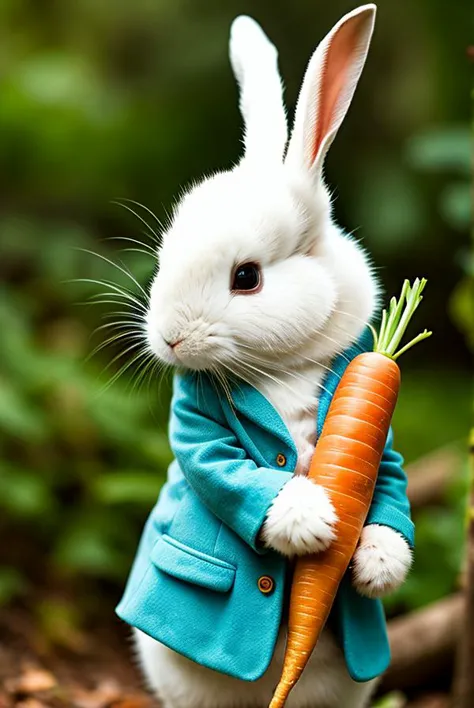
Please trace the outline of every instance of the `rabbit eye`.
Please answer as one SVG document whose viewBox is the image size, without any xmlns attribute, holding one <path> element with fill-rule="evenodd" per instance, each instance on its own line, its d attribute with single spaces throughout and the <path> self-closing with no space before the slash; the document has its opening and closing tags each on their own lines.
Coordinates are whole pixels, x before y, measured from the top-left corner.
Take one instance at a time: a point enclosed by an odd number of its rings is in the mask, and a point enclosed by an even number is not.
<svg viewBox="0 0 474 708">
<path fill-rule="evenodd" d="M 247 293 L 260 291 L 261 285 L 261 270 L 258 264 L 254 263 L 245 263 L 238 266 L 237 267 L 234 272 L 232 285 L 231 289 L 235 292 L 247 292 Z"/>
</svg>

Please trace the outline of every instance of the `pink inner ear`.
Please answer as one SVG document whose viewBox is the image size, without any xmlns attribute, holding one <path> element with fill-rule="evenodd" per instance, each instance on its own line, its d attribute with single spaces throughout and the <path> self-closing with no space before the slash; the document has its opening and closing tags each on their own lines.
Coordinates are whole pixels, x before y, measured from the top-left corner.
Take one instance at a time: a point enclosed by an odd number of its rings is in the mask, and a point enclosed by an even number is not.
<svg viewBox="0 0 474 708">
<path fill-rule="evenodd" d="M 366 20 L 366 16 L 362 14 L 353 18 L 341 26 L 332 37 L 330 45 L 327 51 L 321 80 L 317 121 L 311 158 L 311 165 L 316 160 L 321 144 L 330 130 L 335 117 L 335 110 L 342 92 L 346 84 L 349 69 L 354 60 L 354 56 L 361 34 L 363 24 Z"/>
</svg>

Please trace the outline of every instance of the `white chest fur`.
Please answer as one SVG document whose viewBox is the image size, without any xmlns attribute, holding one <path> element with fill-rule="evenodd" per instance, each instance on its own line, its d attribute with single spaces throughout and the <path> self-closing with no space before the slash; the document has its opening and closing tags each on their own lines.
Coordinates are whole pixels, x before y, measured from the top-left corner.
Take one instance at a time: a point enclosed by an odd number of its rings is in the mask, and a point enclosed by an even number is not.
<svg viewBox="0 0 474 708">
<path fill-rule="evenodd" d="M 286 425 L 295 443 L 298 453 L 297 474 L 307 474 L 316 442 L 316 420 L 319 396 L 322 390 L 322 382 L 326 373 L 325 369 L 318 365 L 312 365 L 289 375 L 280 375 L 277 381 L 266 379 L 263 383 L 259 382 L 258 388 L 275 407 Z"/>
</svg>

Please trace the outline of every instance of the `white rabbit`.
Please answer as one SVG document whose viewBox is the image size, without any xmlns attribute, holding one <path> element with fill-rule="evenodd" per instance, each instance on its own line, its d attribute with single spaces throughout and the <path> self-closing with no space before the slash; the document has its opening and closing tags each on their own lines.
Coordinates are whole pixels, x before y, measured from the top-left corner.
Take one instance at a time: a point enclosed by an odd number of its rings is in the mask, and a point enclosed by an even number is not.
<svg viewBox="0 0 474 708">
<path fill-rule="evenodd" d="M 263 543 L 288 557 L 325 549 L 334 537 L 336 516 L 326 491 L 305 478 L 315 443 L 315 418 L 322 381 L 335 356 L 357 340 L 377 306 L 378 286 L 366 256 L 355 240 L 345 235 L 333 221 L 329 191 L 322 180 L 325 155 L 347 111 L 366 58 L 377 10 L 373 4 L 358 8 L 344 17 L 318 46 L 309 63 L 299 97 L 293 130 L 285 157 L 287 126 L 275 48 L 252 19 L 239 16 L 231 26 L 230 59 L 240 87 L 240 106 L 245 125 L 245 156 L 232 171 L 217 173 L 194 187 L 179 202 L 159 253 L 160 269 L 152 284 L 146 326 L 150 349 L 164 362 L 193 370 L 231 371 L 260 390 L 279 412 L 295 441 L 299 455 L 297 473 L 280 491 L 269 511 L 261 532 Z M 136 649 L 148 683 L 167 708 L 266 708 L 281 670 L 284 642 L 283 629 L 269 670 L 252 684 L 203 668 L 136 630 Z M 369 700 L 375 683 L 356 684 L 348 675 L 342 653 L 329 629 L 325 629 L 308 665 L 288 701 L 289 708 L 363 708 Z M 361 593 L 374 598 L 401 585 L 411 563 L 411 552 L 403 537 L 390 528 L 374 525 L 365 528 L 353 562 L 354 583 Z"/>
</svg>

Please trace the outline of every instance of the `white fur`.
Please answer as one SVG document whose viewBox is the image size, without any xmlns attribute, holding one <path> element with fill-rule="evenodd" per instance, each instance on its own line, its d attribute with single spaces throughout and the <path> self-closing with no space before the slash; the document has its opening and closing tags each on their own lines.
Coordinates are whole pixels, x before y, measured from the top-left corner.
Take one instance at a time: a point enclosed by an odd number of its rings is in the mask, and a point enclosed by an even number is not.
<svg viewBox="0 0 474 708">
<path fill-rule="evenodd" d="M 234 20 L 231 28 L 229 52 L 234 74 L 240 86 L 240 109 L 244 119 L 245 131 L 244 143 L 247 157 L 272 162 L 281 162 L 288 136 L 288 131 L 285 110 L 282 97 L 283 89 L 277 66 L 277 49 L 268 39 L 258 24 L 251 17 L 241 16 Z"/>
<path fill-rule="evenodd" d="M 253 20 L 241 17 L 233 23 L 230 49 L 232 65 L 241 90 L 241 109 L 245 124 L 245 158 L 232 170 L 215 174 L 189 190 L 177 205 L 159 253 L 160 269 L 151 286 L 146 325 L 149 348 L 162 362 L 195 370 L 212 370 L 222 377 L 232 372 L 259 389 L 276 407 L 294 439 L 299 455 L 296 473 L 306 474 L 316 440 L 315 419 L 324 377 L 334 357 L 357 339 L 376 308 L 378 289 L 365 253 L 353 239 L 346 236 L 333 221 L 330 197 L 322 177 L 323 158 L 347 110 L 364 62 L 373 26 L 375 6 L 367 5 L 345 16 L 316 51 L 308 67 L 299 101 L 287 158 L 282 160 L 287 128 L 276 50 Z M 266 708 L 281 671 L 284 628 L 269 671 L 256 683 L 241 682 L 200 667 L 138 632 L 137 643 L 141 662 L 149 684 L 163 700 L 165 708 Z M 287 556 L 325 548 L 333 537 L 334 511 L 324 491 L 301 477 L 290 480 L 271 506 L 262 530 L 265 542 Z M 290 696 L 287 708 L 364 708 L 374 684 L 355 684 L 348 676 L 342 655 L 329 630 L 325 630 L 299 683 Z M 258 293 L 242 295 L 232 292 L 231 279 L 235 266 L 251 261 L 260 264 L 264 285 Z M 338 56 L 348 60 L 333 111 L 330 97 L 334 95 L 320 79 L 329 68 L 337 72 Z M 368 574 L 375 584 L 380 572 L 371 555 Z M 356 37 L 355 43 L 346 43 L 343 27 Z M 321 114 L 327 121 L 319 131 Z"/>
<path fill-rule="evenodd" d="M 365 527 L 352 562 L 353 568 L 353 584 L 361 594 L 371 598 L 381 597 L 394 591 L 400 587 L 405 580 L 412 563 L 412 552 L 404 538 L 394 530 L 388 527 L 375 524 Z"/>
<path fill-rule="evenodd" d="M 281 673 L 285 640 L 285 631 L 283 627 L 269 668 L 262 678 L 254 682 L 243 682 L 205 668 L 194 663 L 153 640 L 136 629 L 134 633 L 138 657 L 150 689 L 156 693 L 163 708 L 267 708 Z M 350 679 L 345 666 L 344 658 L 331 633 L 324 630 L 300 680 L 289 696 L 286 708 L 366 708 L 377 682 L 356 683 Z"/>
<path fill-rule="evenodd" d="M 261 537 L 265 545 L 289 557 L 319 552 L 326 549 L 335 538 L 336 534 L 334 528 L 337 518 L 333 505 L 325 489 L 321 486 L 314 483 L 304 476 L 294 476 L 282 489 L 273 502 L 268 513 L 261 532 Z"/>
</svg>

